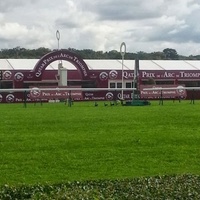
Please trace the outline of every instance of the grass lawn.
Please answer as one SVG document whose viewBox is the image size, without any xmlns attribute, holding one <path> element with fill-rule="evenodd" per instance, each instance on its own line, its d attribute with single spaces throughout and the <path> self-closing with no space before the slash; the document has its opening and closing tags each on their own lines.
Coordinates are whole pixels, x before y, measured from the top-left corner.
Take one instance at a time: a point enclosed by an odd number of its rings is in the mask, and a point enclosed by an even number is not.
<svg viewBox="0 0 200 200">
<path fill-rule="evenodd" d="M 40 105 L 28 104 L 25 109 L 22 104 L 0 104 L 0 185 L 8 184 L 15 185 L 21 184 L 56 183 L 71 181 L 95 180 L 106 179 L 118 179 L 159 175 L 186 174 L 200 174 L 200 125 L 199 121 L 200 115 L 200 102 L 196 101 L 194 105 L 186 101 L 179 102 L 165 101 L 163 106 L 159 105 L 156 100 L 149 106 L 138 106 L 134 107 L 128 106 L 104 106 L 103 102 L 99 102 L 99 106 L 95 107 L 93 102 L 75 102 L 73 106 L 69 107 L 63 103 L 52 103 Z"/>
</svg>

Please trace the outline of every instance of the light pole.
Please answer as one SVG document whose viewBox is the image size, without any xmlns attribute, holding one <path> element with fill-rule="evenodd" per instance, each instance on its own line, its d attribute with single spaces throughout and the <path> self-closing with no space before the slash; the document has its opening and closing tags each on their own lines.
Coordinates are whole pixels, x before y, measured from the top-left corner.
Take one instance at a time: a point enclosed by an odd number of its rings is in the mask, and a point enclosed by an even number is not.
<svg viewBox="0 0 200 200">
<path fill-rule="evenodd" d="M 62 67 L 63 69 L 62 64 L 62 60 L 58 60 L 58 75 L 57 76 L 58 80 L 58 84 L 59 86 L 62 85 Z M 59 52 L 59 47 L 60 33 L 58 29 L 56 32 L 56 36 L 58 44 L 58 50 Z"/>
<path fill-rule="evenodd" d="M 56 31 L 56 36 L 58 43 L 58 49 L 59 51 L 59 46 L 60 34 L 59 30 Z"/>
<path fill-rule="evenodd" d="M 124 79 L 123 75 L 124 61 L 124 56 L 126 52 L 126 46 L 125 42 L 122 42 L 120 47 L 120 51 L 122 58 L 122 86 L 121 97 L 123 101 L 123 83 Z"/>
<path fill-rule="evenodd" d="M 59 47 L 60 33 L 58 29 L 56 32 L 56 36 L 58 44 L 58 51 L 60 47 Z M 58 63 L 60 64 L 61 63 L 62 65 L 62 60 L 59 60 Z"/>
</svg>

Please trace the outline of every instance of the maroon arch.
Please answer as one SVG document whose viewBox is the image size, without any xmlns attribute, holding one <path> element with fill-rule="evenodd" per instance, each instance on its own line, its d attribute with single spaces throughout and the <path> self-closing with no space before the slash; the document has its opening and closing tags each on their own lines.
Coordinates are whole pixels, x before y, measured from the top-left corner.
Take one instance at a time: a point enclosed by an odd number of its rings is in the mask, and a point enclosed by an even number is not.
<svg viewBox="0 0 200 200">
<path fill-rule="evenodd" d="M 42 75 L 46 67 L 51 63 L 57 60 L 64 60 L 69 62 L 73 64 L 81 74 L 83 80 L 88 79 L 89 77 L 89 71 L 88 67 L 81 57 L 74 53 L 68 50 L 57 50 L 59 51 L 54 51 L 47 54 L 42 57 L 36 64 L 32 72 L 35 79 L 39 79 L 40 80 L 42 79 Z"/>
</svg>

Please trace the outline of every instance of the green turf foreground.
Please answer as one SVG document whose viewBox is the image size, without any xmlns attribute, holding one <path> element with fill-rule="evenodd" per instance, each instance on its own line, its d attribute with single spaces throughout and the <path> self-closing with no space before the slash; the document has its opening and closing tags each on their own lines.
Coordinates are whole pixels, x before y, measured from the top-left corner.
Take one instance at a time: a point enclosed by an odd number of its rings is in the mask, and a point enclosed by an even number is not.
<svg viewBox="0 0 200 200">
<path fill-rule="evenodd" d="M 124 107 L 126 106 L 104 106 L 103 102 L 98 102 L 99 106 L 95 107 L 93 102 L 81 103 L 75 102 L 72 107 L 59 103 L 45 104 L 41 105 L 28 104 L 25 109 L 22 104 L 0 104 L 0 184 L 4 189 L 17 188 L 24 184 L 24 188 L 34 187 L 38 192 L 37 186 L 42 189 L 45 184 L 52 187 L 56 184 L 78 181 L 83 185 L 87 181 L 93 184 L 93 181 L 104 185 L 104 180 L 109 180 L 108 182 L 114 184 L 121 185 L 121 180 L 130 180 L 126 182 L 128 186 L 133 178 L 144 177 L 160 177 L 173 175 L 177 175 L 172 177 L 173 183 L 172 190 L 176 191 L 176 180 L 180 178 L 186 182 L 187 176 L 181 176 L 184 174 L 192 174 L 188 181 L 198 180 L 194 187 L 197 187 L 199 183 L 200 165 L 200 125 L 199 121 L 200 115 L 200 102 L 196 101 L 194 105 L 186 101 L 178 102 L 166 101 L 162 107 L 158 102 L 152 102 L 152 105 L 148 106 Z M 187 193 L 189 196 L 189 189 Z"/>
</svg>

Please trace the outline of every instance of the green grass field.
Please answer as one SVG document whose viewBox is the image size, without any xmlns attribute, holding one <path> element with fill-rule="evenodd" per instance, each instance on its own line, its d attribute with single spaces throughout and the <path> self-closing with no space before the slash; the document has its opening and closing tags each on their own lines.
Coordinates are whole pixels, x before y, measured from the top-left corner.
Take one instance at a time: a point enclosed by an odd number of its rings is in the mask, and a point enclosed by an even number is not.
<svg viewBox="0 0 200 200">
<path fill-rule="evenodd" d="M 69 107 L 63 103 L 52 103 L 40 105 L 28 104 L 25 109 L 22 104 L 0 104 L 0 185 L 39 184 L 43 184 L 48 183 L 52 184 L 70 181 L 99 180 L 110 180 L 139 177 L 162 175 L 200 174 L 200 102 L 196 101 L 194 105 L 186 101 L 179 102 L 165 101 L 163 106 L 159 105 L 157 101 L 148 106 L 112 106 L 104 107 L 103 102 L 99 102 L 99 106 L 95 107 L 93 102 L 81 103 L 75 102 L 73 106 Z"/>
</svg>

